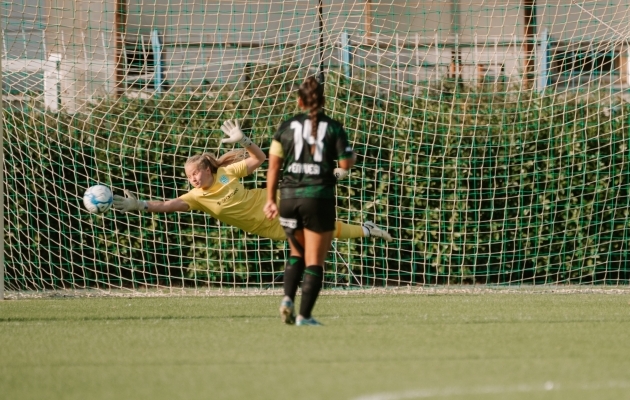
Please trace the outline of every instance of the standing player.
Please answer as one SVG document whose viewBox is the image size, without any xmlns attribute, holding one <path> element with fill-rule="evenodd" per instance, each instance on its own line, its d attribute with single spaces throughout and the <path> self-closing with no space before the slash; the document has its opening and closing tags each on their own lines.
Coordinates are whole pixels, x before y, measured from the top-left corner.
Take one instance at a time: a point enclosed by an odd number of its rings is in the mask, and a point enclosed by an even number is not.
<svg viewBox="0 0 630 400">
<path fill-rule="evenodd" d="M 236 121 L 225 121 L 221 128 L 228 137 L 221 142 L 226 143 L 240 143 L 246 150 L 231 151 L 218 158 L 210 154 L 197 155 L 188 159 L 184 167 L 186 175 L 193 189 L 177 198 L 165 201 L 146 201 L 137 199 L 125 189 L 126 197 L 115 195 L 113 207 L 119 211 L 128 212 L 137 210 L 155 213 L 178 212 L 197 210 L 208 214 L 222 222 L 236 227 L 250 233 L 275 240 L 287 240 L 278 218 L 268 221 L 262 210 L 267 197 L 267 189 L 246 189 L 239 180 L 255 171 L 266 159 L 266 156 L 258 146 L 242 133 Z M 341 239 L 367 237 L 380 237 L 386 240 L 392 240 L 391 236 L 371 222 L 367 222 L 362 225 L 353 225 L 337 222 L 336 226 L 335 237 Z"/>
<path fill-rule="evenodd" d="M 354 165 L 355 156 L 341 123 L 324 114 L 323 109 L 325 103 L 324 88 L 315 77 L 308 77 L 298 90 L 298 106 L 309 114 L 300 113 L 281 124 L 273 139 L 269 154 L 270 164 L 267 176 L 267 201 L 264 207 L 265 215 L 271 220 L 279 216 L 290 245 L 290 256 L 284 271 L 284 295 L 280 307 L 281 319 L 287 324 L 306 325 L 322 325 L 310 315 L 322 286 L 325 259 L 333 238 L 336 218 L 335 175 L 335 164 L 338 160 L 343 174 Z M 298 317 L 294 316 L 295 295 L 303 274 L 302 295 Z M 280 203 L 278 207 L 275 194 L 280 187 Z M 278 182 L 283 168 L 282 184 Z"/>
</svg>

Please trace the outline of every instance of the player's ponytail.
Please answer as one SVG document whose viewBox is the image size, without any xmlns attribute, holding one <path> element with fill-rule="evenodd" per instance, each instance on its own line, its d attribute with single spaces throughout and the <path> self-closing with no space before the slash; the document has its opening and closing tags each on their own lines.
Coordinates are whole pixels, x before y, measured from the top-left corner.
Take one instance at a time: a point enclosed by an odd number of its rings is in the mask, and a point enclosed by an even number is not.
<svg viewBox="0 0 630 400">
<path fill-rule="evenodd" d="M 209 168 L 212 173 L 216 173 L 219 168 L 238 162 L 245 159 L 249 156 L 245 149 L 238 149 L 227 152 L 218 158 L 213 154 L 207 153 L 199 154 L 191 157 L 186 161 L 185 166 L 186 167 L 193 165 L 197 168 L 204 169 Z"/>
<path fill-rule="evenodd" d="M 219 167 L 223 167 L 246 159 L 250 154 L 244 149 L 234 149 L 222 155 L 217 161 Z"/>
<path fill-rule="evenodd" d="M 324 87 L 313 75 L 304 81 L 300 86 L 298 93 L 304 107 L 309 108 L 309 117 L 312 129 L 311 134 L 314 139 L 317 139 L 318 114 L 325 105 Z M 315 146 L 311 145 L 311 154 L 313 154 L 315 150 Z"/>
</svg>

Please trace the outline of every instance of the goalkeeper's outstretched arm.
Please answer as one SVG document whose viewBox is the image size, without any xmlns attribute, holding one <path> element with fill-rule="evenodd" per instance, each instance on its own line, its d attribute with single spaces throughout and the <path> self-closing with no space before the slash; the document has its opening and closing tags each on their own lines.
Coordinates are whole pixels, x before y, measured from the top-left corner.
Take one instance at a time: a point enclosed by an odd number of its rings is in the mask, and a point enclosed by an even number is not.
<svg viewBox="0 0 630 400">
<path fill-rule="evenodd" d="M 146 201 L 137 199 L 130 191 L 125 189 L 125 196 L 114 195 L 113 208 L 122 212 L 143 211 L 157 213 L 180 212 L 184 212 L 189 211 L 189 204 L 178 198 L 165 201 Z"/>
</svg>

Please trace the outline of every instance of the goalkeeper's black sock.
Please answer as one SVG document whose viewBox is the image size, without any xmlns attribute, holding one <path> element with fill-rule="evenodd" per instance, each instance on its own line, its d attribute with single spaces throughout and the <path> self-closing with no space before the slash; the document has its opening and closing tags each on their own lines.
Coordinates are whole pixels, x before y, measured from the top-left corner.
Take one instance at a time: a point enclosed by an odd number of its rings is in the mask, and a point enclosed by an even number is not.
<svg viewBox="0 0 630 400">
<path fill-rule="evenodd" d="M 321 289 L 323 280 L 323 267 L 316 265 L 306 267 L 302 287 L 302 295 L 299 314 L 306 319 L 311 318 L 311 313 Z"/>
<path fill-rule="evenodd" d="M 287 296 L 293 301 L 295 301 L 295 297 L 297 290 L 299 284 L 302 279 L 305 267 L 304 259 L 300 257 L 290 256 L 285 266 L 283 286 L 285 296 Z"/>
</svg>

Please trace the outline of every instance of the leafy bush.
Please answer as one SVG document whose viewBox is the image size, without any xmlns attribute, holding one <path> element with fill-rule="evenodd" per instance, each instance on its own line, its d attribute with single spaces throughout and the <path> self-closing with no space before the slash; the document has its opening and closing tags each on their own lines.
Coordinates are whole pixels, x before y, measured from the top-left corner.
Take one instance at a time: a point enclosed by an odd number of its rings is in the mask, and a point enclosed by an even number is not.
<svg viewBox="0 0 630 400">
<path fill-rule="evenodd" d="M 628 214 L 630 179 L 628 144 L 630 107 L 619 99 L 614 110 L 603 109 L 599 93 L 584 95 L 535 94 L 525 91 L 487 94 L 467 88 L 445 91 L 432 89 L 415 96 L 371 96 L 332 75 L 327 81 L 328 113 L 343 122 L 360 157 L 357 169 L 339 187 L 339 218 L 357 222 L 367 218 L 391 230 L 397 240 L 386 247 L 368 240 L 340 241 L 331 257 L 341 261 L 336 272 L 356 274 L 366 286 L 386 284 L 628 282 Z M 169 285 L 262 284 L 272 281 L 283 268 L 285 244 L 252 237 L 200 214 L 124 214 L 88 215 L 82 210 L 81 197 L 85 188 L 97 182 L 136 192 L 143 198 L 172 199 L 189 189 L 181 166 L 189 156 L 202 151 L 220 151 L 221 121 L 237 117 L 256 142 L 266 148 L 276 126 L 297 110 L 282 81 L 273 80 L 263 94 L 261 82 L 254 89 L 198 95 L 175 94 L 149 100 L 104 100 L 87 112 L 75 114 L 48 114 L 33 110 L 5 110 L 6 237 L 5 250 L 9 288 Z M 245 179 L 248 187 L 264 187 L 265 169 Z M 265 71 L 259 82 L 280 71 Z"/>
</svg>

